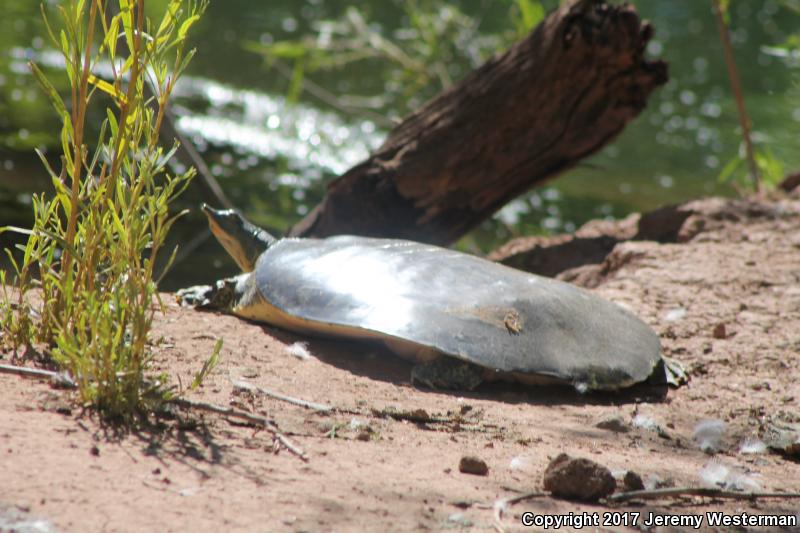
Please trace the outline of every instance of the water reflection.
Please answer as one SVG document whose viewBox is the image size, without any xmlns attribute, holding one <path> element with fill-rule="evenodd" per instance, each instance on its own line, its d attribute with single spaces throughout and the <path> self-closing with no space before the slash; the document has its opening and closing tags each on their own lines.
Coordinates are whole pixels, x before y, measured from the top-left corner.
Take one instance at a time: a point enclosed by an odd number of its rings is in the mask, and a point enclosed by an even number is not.
<svg viewBox="0 0 800 533">
<path fill-rule="evenodd" d="M 212 143 L 228 147 L 238 154 L 248 154 L 270 160 L 285 158 L 291 170 L 303 173 L 306 178 L 320 178 L 325 174 L 340 174 L 366 157 L 370 151 L 379 146 L 385 134 L 377 129 L 373 122 L 365 120 L 348 122 L 335 113 L 323 111 L 305 104 L 288 104 L 284 97 L 265 94 L 250 90 L 241 90 L 210 80 L 190 77 L 182 80 L 176 87 L 175 96 L 178 102 L 189 100 L 204 111 L 186 111 L 177 122 L 178 127 L 201 144 Z M 309 183 L 309 179 L 296 181 L 297 185 L 307 187 Z"/>
</svg>

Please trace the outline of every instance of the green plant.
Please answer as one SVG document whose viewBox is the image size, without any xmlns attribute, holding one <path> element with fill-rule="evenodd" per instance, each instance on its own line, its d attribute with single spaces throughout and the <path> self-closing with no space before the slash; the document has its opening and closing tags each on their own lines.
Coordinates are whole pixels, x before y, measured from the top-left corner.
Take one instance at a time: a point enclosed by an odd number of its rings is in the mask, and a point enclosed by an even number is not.
<svg viewBox="0 0 800 533">
<path fill-rule="evenodd" d="M 504 49 L 528 32 L 540 22 L 546 12 L 542 0 L 503 0 L 508 9 L 511 30 L 498 34 L 490 34 L 480 30 L 480 20 L 464 13 L 455 2 L 442 2 L 430 0 L 396 0 L 406 25 L 391 34 L 379 26 L 371 24 L 365 10 L 350 6 L 337 19 L 318 22 L 315 35 L 310 34 L 295 40 L 283 40 L 268 44 L 245 42 L 244 48 L 264 56 L 268 66 L 278 67 L 289 79 L 288 98 L 295 101 L 303 89 L 343 111 L 367 115 L 388 126 L 393 122 L 380 119 L 388 115 L 402 115 L 415 108 L 427 99 L 450 86 L 461 76 L 478 67 L 492 55 Z M 369 62 L 374 66 L 376 94 L 368 98 L 336 96 L 306 79 L 309 73 L 340 69 L 356 62 Z"/>
<path fill-rule="evenodd" d="M 760 181 L 766 189 L 770 190 L 775 188 L 785 176 L 785 170 L 783 164 L 770 147 L 764 143 L 754 143 L 753 152 L 754 162 L 759 173 Z M 718 180 L 724 183 L 731 183 L 742 195 L 753 188 L 753 183 L 748 172 L 741 172 L 745 157 L 740 149 L 739 154 L 730 160 L 719 173 Z"/>
<path fill-rule="evenodd" d="M 169 205 L 187 186 L 195 170 L 172 176 L 166 166 L 176 147 L 166 152 L 159 145 L 159 132 L 166 105 L 176 81 L 194 53 L 186 48 L 187 31 L 205 10 L 206 0 L 171 0 L 158 26 L 144 16 L 144 0 L 120 0 L 114 14 L 109 15 L 110 3 L 105 0 L 67 0 L 57 7 L 61 27 L 52 26 L 43 7 L 42 12 L 51 42 L 63 56 L 70 89 L 69 108 L 39 66 L 29 65 L 62 121 L 61 140 L 63 153 L 59 173 L 52 169 L 44 155 L 40 155 L 54 186 L 54 198 L 42 194 L 33 196 L 35 222 L 19 260 L 10 255 L 14 271 L 14 293 L 5 289 L 5 276 L 0 277 L 4 287 L 0 307 L 3 341 L 16 351 L 21 345 L 47 343 L 53 360 L 75 378 L 83 402 L 97 406 L 107 416 L 127 419 L 170 397 L 164 378 L 150 380 L 144 375 L 153 356 L 147 342 L 154 314 L 163 305 L 158 296 L 155 265 L 168 231 L 179 215 L 169 213 Z M 89 112 L 96 107 L 106 110 L 95 149 L 91 153 L 85 137 Z M 104 80 L 98 73 L 101 67 L 109 73 Z"/>
<path fill-rule="evenodd" d="M 770 139 L 764 135 L 755 134 L 751 136 L 749 119 L 745 110 L 743 96 L 735 66 L 732 50 L 727 33 L 729 21 L 728 10 L 731 0 L 711 0 L 717 18 L 731 85 L 739 114 L 742 134 L 742 145 L 737 155 L 724 166 L 718 177 L 719 181 L 732 183 L 735 188 L 741 192 L 752 190 L 759 191 L 763 188 L 774 189 L 785 176 L 784 165 L 769 145 Z M 761 48 L 763 52 L 787 60 L 790 65 L 800 57 L 800 34 L 796 33 L 789 36 L 780 46 L 765 46 Z M 783 0 L 782 5 L 787 9 L 800 13 L 800 0 Z M 741 172 L 742 165 L 747 160 L 749 171 L 745 173 Z"/>
<path fill-rule="evenodd" d="M 545 8 L 540 0 L 514 0 L 514 4 L 511 11 L 511 19 L 517 31 L 517 35 L 521 37 L 525 35 L 541 22 L 545 15 Z"/>
<path fill-rule="evenodd" d="M 711 0 L 712 7 L 716 17 L 730 84 L 737 107 L 745 156 L 749 169 L 749 176 L 753 190 L 760 193 L 762 186 L 761 179 L 751 136 L 751 124 L 746 111 L 741 84 L 734 57 L 728 29 L 729 20 L 728 11 L 730 0 Z M 725 168 L 719 178 L 725 180 Z"/>
</svg>

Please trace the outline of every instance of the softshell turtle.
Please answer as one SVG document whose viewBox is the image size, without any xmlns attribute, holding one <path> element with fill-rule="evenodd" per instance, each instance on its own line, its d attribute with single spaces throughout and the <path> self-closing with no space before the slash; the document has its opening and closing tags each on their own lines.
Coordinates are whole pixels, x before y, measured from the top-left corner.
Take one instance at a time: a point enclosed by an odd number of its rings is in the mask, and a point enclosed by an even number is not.
<svg viewBox="0 0 800 533">
<path fill-rule="evenodd" d="M 308 334 L 382 340 L 395 353 L 418 364 L 412 370 L 412 381 L 432 387 L 471 389 L 484 380 L 507 379 L 533 384 L 559 382 L 572 384 L 580 390 L 614 390 L 640 383 L 655 373 L 665 377 L 659 338 L 646 324 L 624 308 L 567 283 L 526 273 L 461 252 L 411 241 L 348 236 L 276 239 L 231 210 L 219 211 L 203 205 L 213 233 L 245 273 L 210 285 L 179 290 L 182 302 L 225 310 L 241 317 Z"/>
</svg>

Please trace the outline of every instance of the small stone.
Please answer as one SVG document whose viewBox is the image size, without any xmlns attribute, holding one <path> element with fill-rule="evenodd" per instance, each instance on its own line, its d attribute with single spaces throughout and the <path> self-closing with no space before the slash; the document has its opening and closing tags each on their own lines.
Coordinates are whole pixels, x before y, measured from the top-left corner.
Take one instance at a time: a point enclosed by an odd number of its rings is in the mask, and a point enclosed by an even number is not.
<svg viewBox="0 0 800 533">
<path fill-rule="evenodd" d="M 630 431 L 630 427 L 620 415 L 611 415 L 600 420 L 595 426 L 596 428 L 607 430 L 618 433 L 625 433 Z"/>
<path fill-rule="evenodd" d="M 632 422 L 632 426 L 654 432 L 660 437 L 665 439 L 669 439 L 671 438 L 667 431 L 652 419 L 642 414 L 638 414 L 633 417 Z"/>
<path fill-rule="evenodd" d="M 644 483 L 645 489 L 650 490 L 665 488 L 670 488 L 675 486 L 674 480 L 670 478 L 663 479 L 653 473 L 652 475 L 648 476 Z"/>
<path fill-rule="evenodd" d="M 72 406 L 68 400 L 57 397 L 46 400 L 41 407 L 46 411 L 54 412 L 60 414 L 67 416 L 72 415 Z"/>
<path fill-rule="evenodd" d="M 410 413 L 410 417 L 417 421 L 422 422 L 426 422 L 432 420 L 430 415 L 425 409 L 419 408 L 414 410 Z"/>
<path fill-rule="evenodd" d="M 463 473 L 484 476 L 488 474 L 489 467 L 485 461 L 475 456 L 463 456 L 459 463 L 459 471 Z"/>
<path fill-rule="evenodd" d="M 100 449 L 95 445 L 93 445 L 90 449 L 90 454 L 94 456 L 99 456 L 100 454 Z"/>
<path fill-rule="evenodd" d="M 682 319 L 686 316 L 687 312 L 686 308 L 675 308 L 667 311 L 664 316 L 665 320 L 669 322 L 673 322 L 678 321 Z"/>
<path fill-rule="evenodd" d="M 544 474 L 544 489 L 550 491 L 554 496 L 569 499 L 587 501 L 596 501 L 611 494 L 616 489 L 616 482 L 609 469 L 593 461 L 583 458 L 573 458 L 566 454 L 562 453 L 550 462 Z"/>
<path fill-rule="evenodd" d="M 765 425 L 763 432 L 764 441 L 768 448 L 787 457 L 795 459 L 800 457 L 800 423 L 792 422 L 781 419 L 784 417 L 776 416 L 771 418 Z"/>
<path fill-rule="evenodd" d="M 623 481 L 624 491 L 633 491 L 644 490 L 645 486 L 643 481 L 641 477 L 638 473 L 629 470 L 625 474 Z"/>
<path fill-rule="evenodd" d="M 698 422 L 694 429 L 692 437 L 702 451 L 709 454 L 713 454 L 721 450 L 723 446 L 723 440 L 726 430 L 726 425 L 724 421 L 717 419 L 708 419 Z"/>
<path fill-rule="evenodd" d="M 726 326 L 725 323 L 719 323 L 714 327 L 712 335 L 716 339 L 725 339 L 727 336 Z"/>
<path fill-rule="evenodd" d="M 241 376 L 249 379 L 256 378 L 260 375 L 257 369 L 250 367 L 246 367 L 241 370 Z"/>
<path fill-rule="evenodd" d="M 456 526 L 460 528 L 471 528 L 473 524 L 463 513 L 458 512 L 452 514 L 447 517 L 447 522 Z"/>
</svg>

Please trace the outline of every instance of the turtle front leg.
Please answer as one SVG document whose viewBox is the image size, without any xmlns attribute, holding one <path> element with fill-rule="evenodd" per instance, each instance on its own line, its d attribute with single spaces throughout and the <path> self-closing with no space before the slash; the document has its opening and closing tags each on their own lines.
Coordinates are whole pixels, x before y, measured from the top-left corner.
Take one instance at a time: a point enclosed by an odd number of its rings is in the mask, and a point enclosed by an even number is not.
<svg viewBox="0 0 800 533">
<path fill-rule="evenodd" d="M 685 385 L 689 382 L 689 375 L 682 363 L 681 363 L 675 359 L 662 356 L 664 367 L 666 384 L 676 388 Z"/>
<path fill-rule="evenodd" d="M 246 274 L 219 280 L 213 285 L 198 285 L 178 290 L 176 294 L 177 301 L 183 306 L 220 310 L 226 312 L 230 312 L 236 304 L 241 294 L 240 289 L 242 280 L 249 275 Z"/>
</svg>

